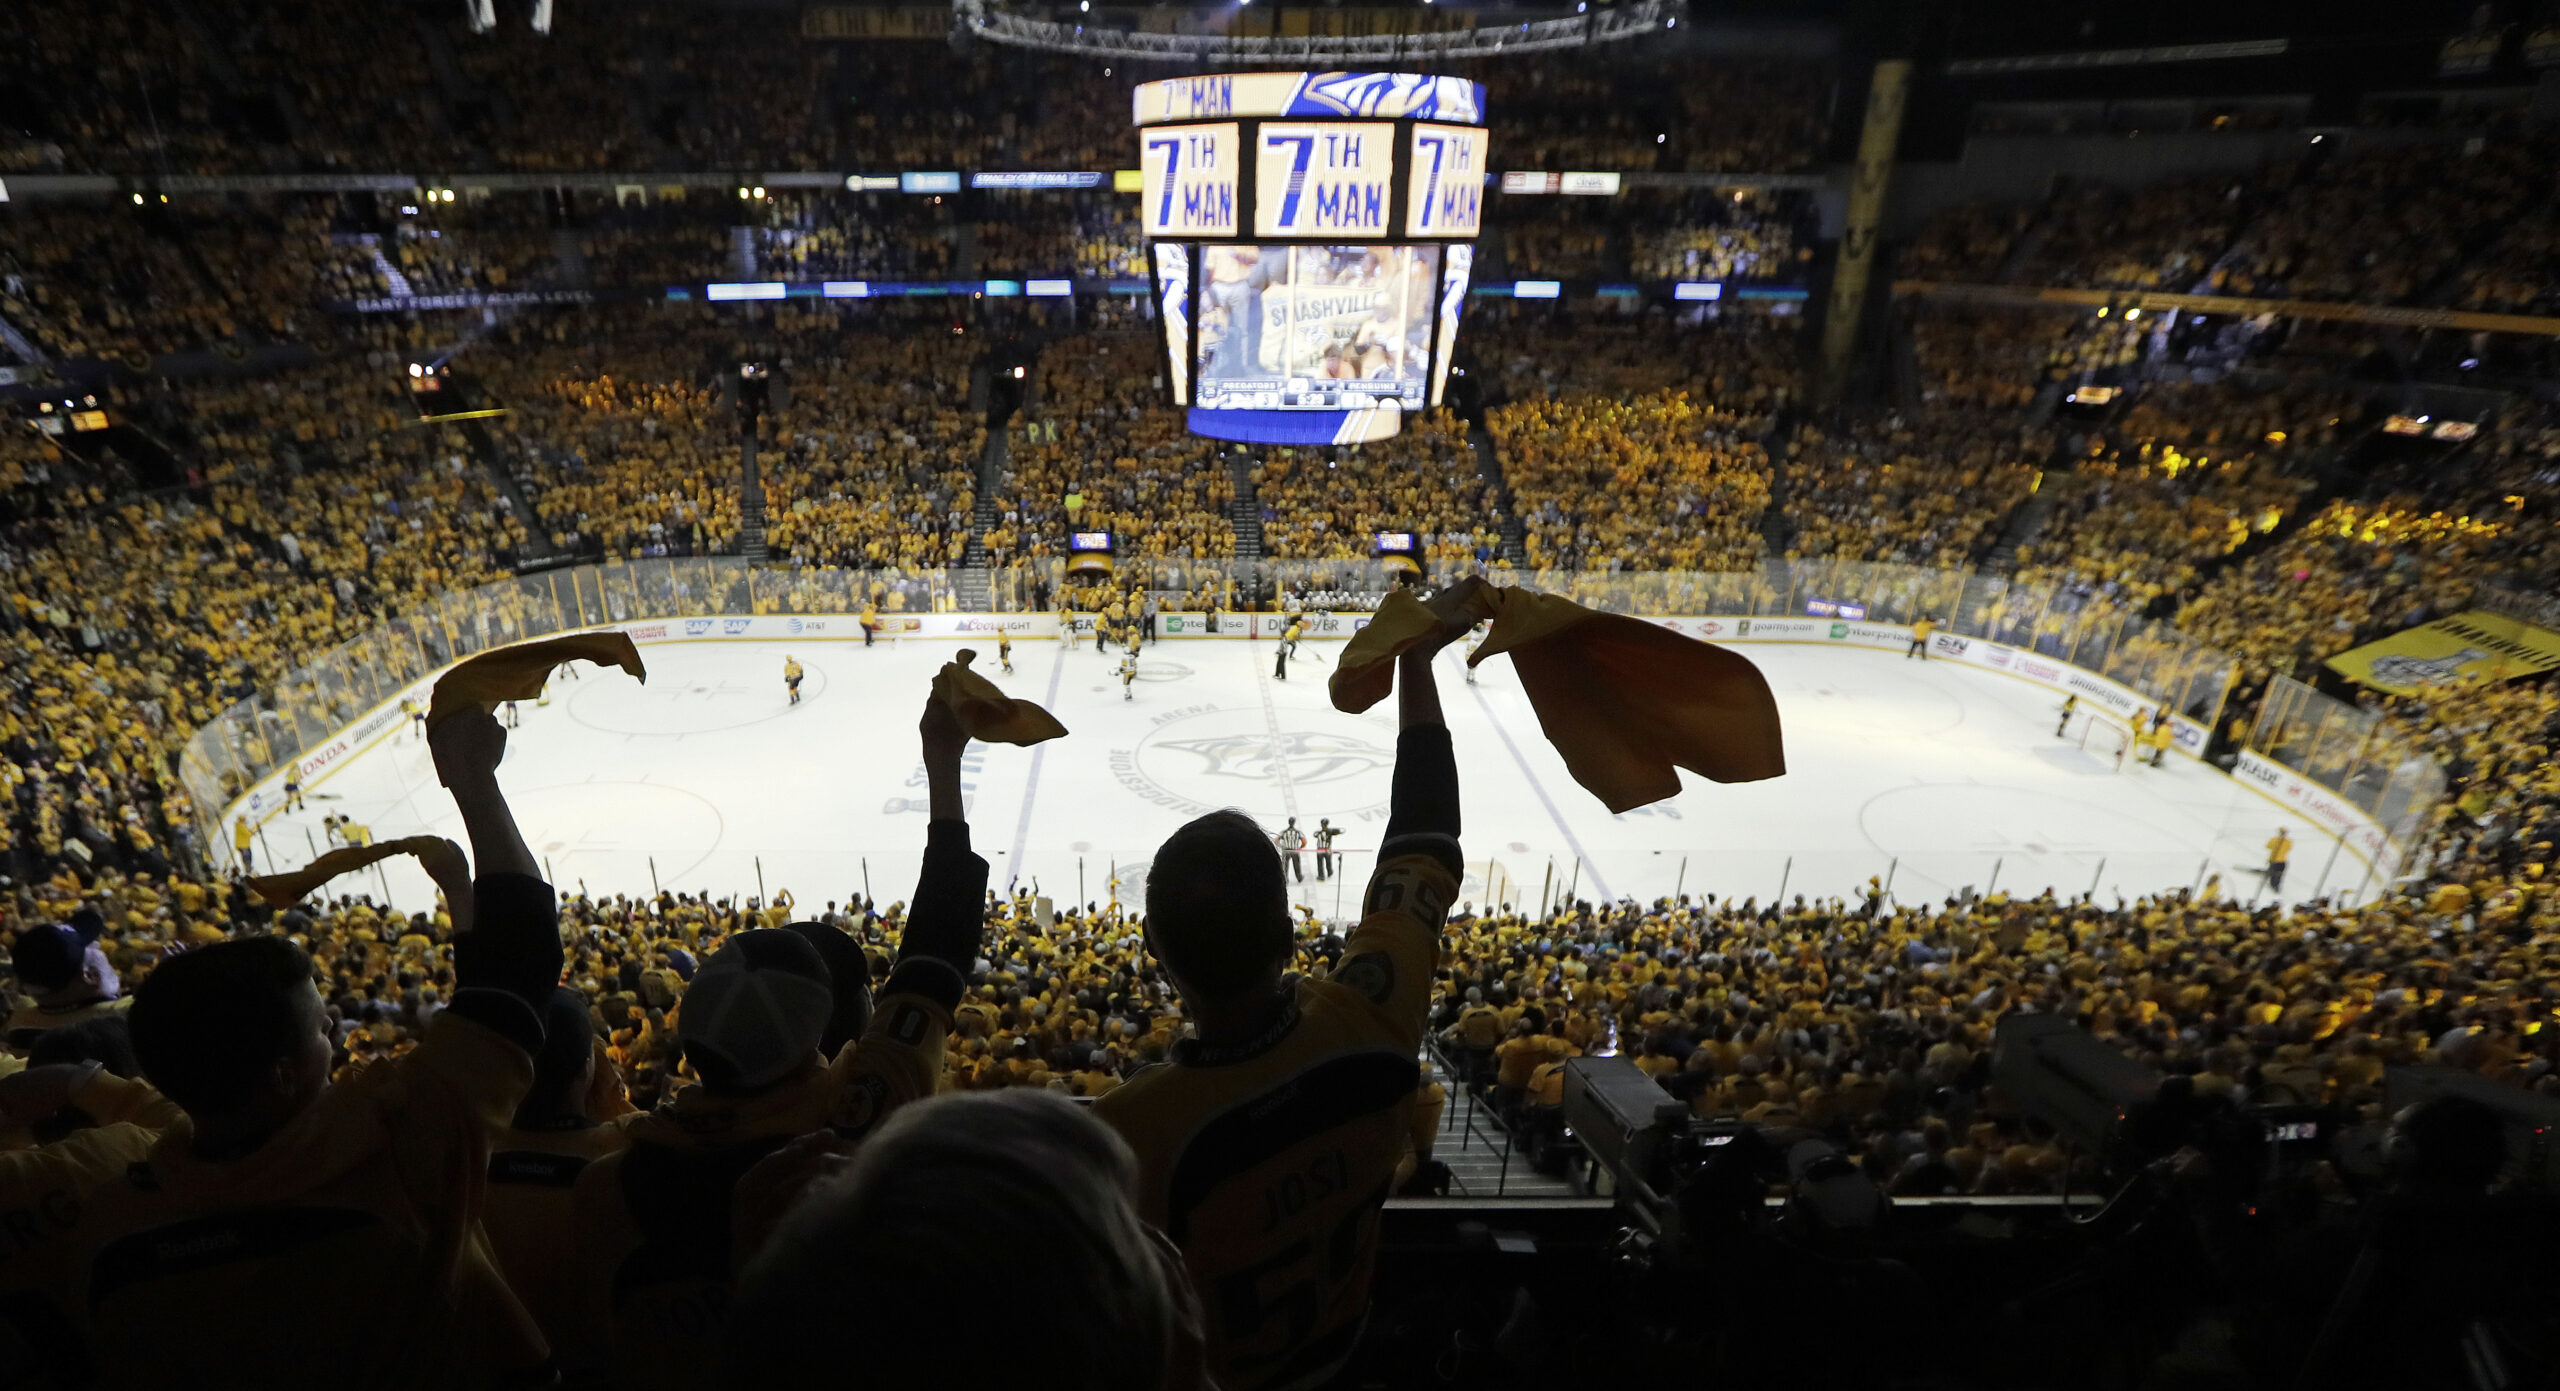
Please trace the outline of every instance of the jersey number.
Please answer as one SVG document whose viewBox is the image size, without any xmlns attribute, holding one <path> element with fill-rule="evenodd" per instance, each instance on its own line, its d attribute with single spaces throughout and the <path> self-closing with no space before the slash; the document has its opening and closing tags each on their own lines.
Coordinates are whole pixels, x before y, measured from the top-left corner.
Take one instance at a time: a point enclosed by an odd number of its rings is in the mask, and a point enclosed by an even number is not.
<svg viewBox="0 0 2560 1391">
<path fill-rule="evenodd" d="M 1216 1283 L 1216 1302 L 1225 1340 L 1232 1346 L 1253 1339 L 1278 1319 L 1284 1332 L 1274 1353 L 1236 1358 L 1238 1366 L 1258 1366 L 1279 1362 L 1303 1346 L 1318 1321 L 1326 1288 L 1339 1285 L 1353 1274 L 1364 1247 L 1363 1239 L 1389 1192 L 1383 1185 L 1346 1211 L 1326 1237 L 1320 1262 L 1314 1236 L 1301 1237 L 1259 1262 L 1221 1277 Z M 1267 1290 L 1266 1279 L 1279 1281 Z"/>
</svg>

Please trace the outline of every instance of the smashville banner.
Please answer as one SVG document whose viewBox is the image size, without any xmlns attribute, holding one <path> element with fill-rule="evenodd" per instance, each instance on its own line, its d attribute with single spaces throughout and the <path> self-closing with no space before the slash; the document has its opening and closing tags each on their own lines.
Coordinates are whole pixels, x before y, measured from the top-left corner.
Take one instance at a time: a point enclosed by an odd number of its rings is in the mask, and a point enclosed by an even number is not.
<svg viewBox="0 0 2560 1391">
<path fill-rule="evenodd" d="M 2560 667 L 2560 633 L 2476 608 L 2403 631 L 2333 656 L 2326 664 L 2351 679 L 2392 694 L 2409 695 L 2424 687 L 2462 679 L 2505 681 Z"/>
</svg>

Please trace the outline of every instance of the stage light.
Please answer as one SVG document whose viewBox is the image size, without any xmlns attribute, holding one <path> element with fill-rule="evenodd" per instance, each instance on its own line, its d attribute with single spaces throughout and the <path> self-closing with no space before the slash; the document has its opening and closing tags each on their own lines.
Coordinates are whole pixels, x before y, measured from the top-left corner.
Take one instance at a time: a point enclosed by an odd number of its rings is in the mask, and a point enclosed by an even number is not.
<svg viewBox="0 0 2560 1391">
<path fill-rule="evenodd" d="M 144 201 L 143 195 L 139 193 L 132 194 L 132 202 L 137 205 L 141 205 Z"/>
<path fill-rule="evenodd" d="M 2127 321 L 2134 321 L 2140 319 L 2142 310 L 2138 307 L 2134 307 L 2126 310 L 2125 317 Z"/>
<path fill-rule="evenodd" d="M 753 191 L 753 196 L 759 200 L 763 200 L 768 196 L 764 186 L 756 186 Z"/>
<path fill-rule="evenodd" d="M 750 195 L 747 187 L 740 187 L 737 191 L 738 197 L 742 200 L 748 199 Z"/>
<path fill-rule="evenodd" d="M 1667 142 L 1667 133 L 1657 133 L 1657 144 L 1660 145 Z"/>
<path fill-rule="evenodd" d="M 424 376 L 424 368 L 420 364 L 412 362 L 408 367 L 408 372 L 411 377 L 418 378 Z"/>
<path fill-rule="evenodd" d="M 165 194 L 158 195 L 158 201 L 163 204 L 169 203 L 169 197 Z"/>
</svg>

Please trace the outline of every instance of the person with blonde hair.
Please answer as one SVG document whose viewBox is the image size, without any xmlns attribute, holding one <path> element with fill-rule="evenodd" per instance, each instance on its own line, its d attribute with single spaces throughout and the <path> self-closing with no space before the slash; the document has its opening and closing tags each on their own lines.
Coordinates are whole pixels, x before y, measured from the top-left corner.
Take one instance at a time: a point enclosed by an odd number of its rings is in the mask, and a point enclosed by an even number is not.
<svg viewBox="0 0 2560 1391">
<path fill-rule="evenodd" d="M 1044 1089 L 947 1094 L 900 1109 L 847 1159 L 828 1140 L 811 1140 L 775 1156 L 775 1169 L 812 1178 L 743 1263 L 727 1332 L 724 1379 L 729 1386 L 822 1388 L 898 1384 L 908 1372 L 956 1385 L 992 1383 L 1018 1377 L 1026 1350 L 1036 1349 L 1059 1391 L 1213 1391 L 1204 1369 L 1200 1309 L 1177 1251 L 1137 1214 L 1137 1160 L 1128 1145 L 1085 1109 Z M 979 1286 L 995 1268 L 1032 1295 L 1015 1303 L 1003 1338 L 986 1338 L 980 1306 L 953 1293 Z M 850 1326 L 879 1332 L 862 1355 L 849 1358 L 842 1334 Z M 740 1187 L 745 1202 L 761 1173 Z"/>
</svg>

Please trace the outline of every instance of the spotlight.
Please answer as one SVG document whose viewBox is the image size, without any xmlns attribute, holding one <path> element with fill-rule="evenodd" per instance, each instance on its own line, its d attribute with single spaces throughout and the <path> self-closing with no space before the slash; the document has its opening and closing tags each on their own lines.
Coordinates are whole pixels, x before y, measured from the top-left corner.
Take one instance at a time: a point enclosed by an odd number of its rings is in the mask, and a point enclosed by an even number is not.
<svg viewBox="0 0 2560 1391">
<path fill-rule="evenodd" d="M 767 197 L 765 186 L 756 186 L 753 191 L 753 195 L 755 199 L 762 200 Z"/>
<path fill-rule="evenodd" d="M 2125 317 L 2128 321 L 2138 320 L 2141 316 L 2142 310 L 2138 307 L 2134 307 L 2126 310 Z"/>
<path fill-rule="evenodd" d="M 141 205 L 144 201 L 143 195 L 139 193 L 131 194 L 132 202 L 136 205 Z"/>
<path fill-rule="evenodd" d="M 414 378 L 422 377 L 425 373 L 422 365 L 414 362 L 408 365 L 408 374 Z"/>
<path fill-rule="evenodd" d="M 742 200 L 747 200 L 750 196 L 749 190 L 745 187 L 740 187 L 737 191 L 738 197 Z"/>
<path fill-rule="evenodd" d="M 1657 144 L 1659 145 L 1667 143 L 1667 133 L 1657 133 Z"/>
</svg>

